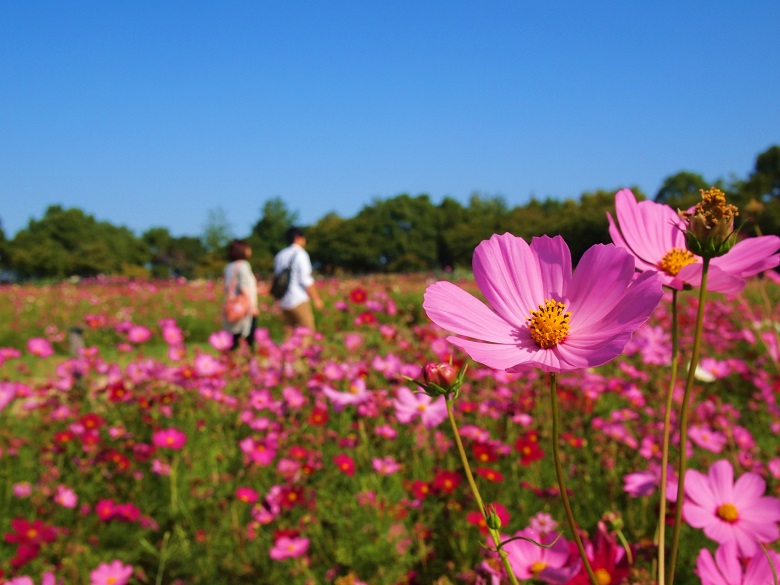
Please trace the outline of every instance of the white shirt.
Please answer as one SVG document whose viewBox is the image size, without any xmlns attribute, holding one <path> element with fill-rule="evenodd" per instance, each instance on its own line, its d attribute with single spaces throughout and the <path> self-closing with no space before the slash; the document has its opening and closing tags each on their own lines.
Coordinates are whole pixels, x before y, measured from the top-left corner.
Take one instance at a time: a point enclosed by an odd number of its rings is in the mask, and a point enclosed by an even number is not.
<svg viewBox="0 0 780 585">
<path fill-rule="evenodd" d="M 303 247 L 296 244 L 292 244 L 276 254 L 274 261 L 274 273 L 277 274 L 289 266 L 292 259 L 290 284 L 286 293 L 280 300 L 279 304 L 282 309 L 291 309 L 310 300 L 305 288 L 314 284 L 310 257 Z"/>
</svg>

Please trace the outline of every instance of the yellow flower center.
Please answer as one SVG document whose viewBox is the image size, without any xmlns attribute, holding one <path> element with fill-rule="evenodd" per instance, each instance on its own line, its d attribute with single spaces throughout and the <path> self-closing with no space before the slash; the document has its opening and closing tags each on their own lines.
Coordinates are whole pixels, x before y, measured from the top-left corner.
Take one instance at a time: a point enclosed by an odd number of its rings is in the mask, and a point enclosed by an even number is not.
<svg viewBox="0 0 780 585">
<path fill-rule="evenodd" d="M 112 576 L 109 576 L 106 582 L 110 585 L 112 585 L 117 582 L 117 581 L 116 577 Z"/>
<path fill-rule="evenodd" d="M 596 578 L 596 582 L 600 585 L 610 585 L 612 581 L 611 576 L 607 570 L 602 568 L 594 570 L 594 574 Z"/>
<path fill-rule="evenodd" d="M 739 517 L 738 511 L 735 505 L 730 503 L 725 503 L 718 507 L 717 512 L 718 517 L 730 523 L 733 523 L 737 521 Z"/>
<path fill-rule="evenodd" d="M 532 310 L 527 322 L 532 338 L 537 342 L 539 346 L 545 349 L 553 347 L 564 340 L 569 335 L 571 312 L 565 312 L 565 304 L 548 298 L 543 305 L 539 305 L 538 310 Z"/>
<path fill-rule="evenodd" d="M 682 269 L 684 267 L 697 261 L 693 253 L 687 250 L 680 248 L 674 248 L 665 253 L 659 264 L 659 268 L 672 276 L 676 276 Z"/>
<path fill-rule="evenodd" d="M 530 568 L 530 572 L 534 575 L 536 575 L 542 571 L 547 567 L 547 563 L 543 561 L 537 561 L 532 564 Z"/>
<path fill-rule="evenodd" d="M 354 394 L 358 394 L 360 391 L 360 390 L 357 385 L 353 384 L 354 385 L 350 385 L 349 390 L 350 393 Z"/>
<path fill-rule="evenodd" d="M 422 403 L 417 406 L 417 410 L 421 412 L 423 412 L 426 410 L 427 406 L 427 405 Z"/>
</svg>

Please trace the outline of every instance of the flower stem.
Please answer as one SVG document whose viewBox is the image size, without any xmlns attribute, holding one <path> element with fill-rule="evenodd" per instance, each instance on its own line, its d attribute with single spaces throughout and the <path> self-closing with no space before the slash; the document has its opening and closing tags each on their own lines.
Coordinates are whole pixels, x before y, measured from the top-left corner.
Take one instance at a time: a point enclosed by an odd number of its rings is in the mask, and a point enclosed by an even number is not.
<svg viewBox="0 0 780 585">
<path fill-rule="evenodd" d="M 687 425 L 690 406 L 690 399 L 695 379 L 695 373 L 698 363 L 700 354 L 706 296 L 706 286 L 710 259 L 704 256 L 697 314 L 691 358 L 687 375 L 686 385 L 680 412 L 680 425 L 678 479 L 677 499 L 675 513 L 675 520 L 672 544 L 669 560 L 668 585 L 673 585 L 676 561 L 678 553 L 680 536 L 682 525 L 682 511 L 684 499 L 684 492 L 685 476 L 687 468 Z"/>
<path fill-rule="evenodd" d="M 483 518 L 487 521 L 488 517 L 484 504 L 471 471 L 470 467 L 455 420 L 452 406 L 452 402 L 447 396 L 446 403 L 448 416 L 453 432 L 455 440 L 466 475 L 469 484 Z M 501 547 L 501 539 L 499 530 L 488 527 L 489 532 L 496 547 L 499 556 L 512 584 L 519 585 L 509 562 L 507 554 Z"/>
<path fill-rule="evenodd" d="M 555 469 L 562 501 L 566 512 L 568 523 L 572 531 L 577 548 L 592 585 L 599 585 L 598 581 L 591 567 L 572 511 L 564 481 L 563 473 L 560 460 L 559 443 L 557 387 L 555 373 L 550 373 L 550 385 L 552 416 L 552 444 Z"/>
<path fill-rule="evenodd" d="M 679 343 L 677 310 L 678 290 L 672 289 L 672 360 L 669 386 L 666 397 L 663 432 L 660 490 L 658 537 L 658 585 L 665 585 L 665 540 L 666 508 L 666 497 L 671 426 L 671 414 L 673 406 L 673 398 L 679 363 L 678 347 Z"/>
</svg>

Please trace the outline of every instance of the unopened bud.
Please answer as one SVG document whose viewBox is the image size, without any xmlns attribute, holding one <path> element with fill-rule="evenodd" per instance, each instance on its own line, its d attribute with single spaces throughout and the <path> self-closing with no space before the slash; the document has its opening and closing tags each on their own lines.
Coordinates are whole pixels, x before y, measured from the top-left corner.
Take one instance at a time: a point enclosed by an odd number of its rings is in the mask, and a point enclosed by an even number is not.
<svg viewBox="0 0 780 585">
<path fill-rule="evenodd" d="M 501 520 L 493 506 L 487 506 L 485 510 L 486 519 L 486 525 L 492 530 L 500 530 L 502 526 Z"/>
<path fill-rule="evenodd" d="M 456 381 L 458 376 L 458 372 L 452 365 L 445 363 L 426 363 L 423 369 L 423 376 L 426 383 L 430 384 L 432 383 L 446 389 L 451 387 Z"/>
</svg>

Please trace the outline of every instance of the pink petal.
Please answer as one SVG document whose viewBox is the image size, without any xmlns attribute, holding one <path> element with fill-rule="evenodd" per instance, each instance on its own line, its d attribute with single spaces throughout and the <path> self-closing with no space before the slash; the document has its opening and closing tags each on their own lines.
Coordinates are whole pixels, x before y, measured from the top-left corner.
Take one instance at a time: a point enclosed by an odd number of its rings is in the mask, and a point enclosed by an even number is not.
<svg viewBox="0 0 780 585">
<path fill-rule="evenodd" d="M 457 334 L 496 343 L 511 344 L 515 342 L 514 327 L 504 320 L 473 296 L 451 283 L 442 280 L 428 287 L 424 296 L 423 308 L 430 319 L 444 329 Z"/>
<path fill-rule="evenodd" d="M 708 473 L 710 485 L 717 504 L 731 503 L 736 505 L 734 494 L 733 468 L 731 464 L 728 460 L 722 459 L 712 464 Z"/>
<path fill-rule="evenodd" d="M 734 484 L 733 491 L 734 502 L 739 510 L 748 505 L 753 505 L 753 503 L 764 495 L 766 488 L 766 483 L 762 477 L 757 474 L 748 472 L 743 474 Z"/>
<path fill-rule="evenodd" d="M 572 328 L 589 325 L 598 321 L 617 304 L 625 293 L 634 276 L 635 271 L 633 258 L 624 250 L 611 245 L 594 245 L 588 249 L 582 257 L 574 273 L 568 295 L 569 309 L 572 313 Z"/>
<path fill-rule="evenodd" d="M 546 299 L 538 262 L 527 243 L 521 238 L 506 233 L 502 235 L 494 235 L 488 240 L 481 242 L 474 252 L 472 264 L 476 282 L 488 302 L 502 318 L 516 328 L 523 327 L 530 312 Z"/>
<path fill-rule="evenodd" d="M 685 476 L 685 496 L 698 507 L 710 510 L 714 510 L 724 502 L 721 500 L 717 500 L 710 484 L 708 477 L 696 470 L 688 470 Z M 703 526 L 700 524 L 695 527 Z M 685 518 L 688 519 L 687 513 Z"/>
<path fill-rule="evenodd" d="M 726 294 L 735 294 L 741 291 L 746 284 L 744 280 L 726 272 L 719 267 L 710 264 L 706 290 Z M 697 288 L 701 286 L 701 279 L 703 266 L 701 262 L 686 265 L 678 274 L 677 279 Z"/>
<path fill-rule="evenodd" d="M 717 566 L 709 550 L 705 549 L 701 549 L 697 558 L 697 573 L 702 582 L 708 585 L 733 585 L 734 581 L 724 579 Z"/>
<path fill-rule="evenodd" d="M 529 352 L 515 345 L 487 343 L 478 342 L 456 337 L 448 337 L 447 340 L 454 345 L 461 348 L 473 359 L 478 362 L 494 369 L 505 370 L 516 366 L 525 362 L 529 359 Z"/>
<path fill-rule="evenodd" d="M 721 573 L 726 579 L 728 583 L 741 583 L 742 577 L 742 568 L 738 553 L 737 545 L 733 542 L 727 542 L 720 545 L 716 551 L 715 558 Z"/>
<path fill-rule="evenodd" d="M 703 528 L 717 521 L 717 520 L 712 509 L 699 506 L 687 500 L 683 505 L 683 514 L 687 523 L 694 528 Z M 686 492 L 688 487 L 686 481 Z"/>
<path fill-rule="evenodd" d="M 712 260 L 712 264 L 733 275 L 742 278 L 749 278 L 768 269 L 777 267 L 780 262 L 780 255 L 775 253 L 780 247 L 780 238 L 774 235 L 747 238 L 739 242 L 725 255 Z"/>
<path fill-rule="evenodd" d="M 538 262 L 541 277 L 544 300 L 551 298 L 562 301 L 567 293 L 572 276 L 572 263 L 569 248 L 561 236 L 550 237 L 545 235 L 533 238 L 530 247 Z"/>
</svg>

